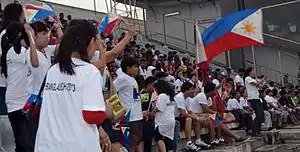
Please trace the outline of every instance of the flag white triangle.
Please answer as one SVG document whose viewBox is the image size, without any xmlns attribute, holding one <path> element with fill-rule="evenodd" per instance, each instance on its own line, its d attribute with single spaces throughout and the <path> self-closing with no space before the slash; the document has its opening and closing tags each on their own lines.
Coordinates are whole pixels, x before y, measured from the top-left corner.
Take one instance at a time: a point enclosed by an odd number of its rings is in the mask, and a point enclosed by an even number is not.
<svg viewBox="0 0 300 152">
<path fill-rule="evenodd" d="M 123 135 L 127 127 L 121 127 L 121 128 Z"/>
<path fill-rule="evenodd" d="M 201 34 L 198 26 L 196 22 L 196 34 L 197 38 L 195 39 L 197 39 L 196 48 L 196 55 L 197 63 L 199 63 L 207 61 L 206 53 L 205 51 L 203 42 Z"/>
<path fill-rule="evenodd" d="M 239 22 L 240 23 L 236 24 L 232 30 L 233 33 L 243 36 L 258 42 L 263 44 L 264 43 L 263 38 L 263 33 L 262 35 L 263 30 L 262 12 L 260 8 L 259 10 L 258 10 L 247 17 Z"/>
</svg>

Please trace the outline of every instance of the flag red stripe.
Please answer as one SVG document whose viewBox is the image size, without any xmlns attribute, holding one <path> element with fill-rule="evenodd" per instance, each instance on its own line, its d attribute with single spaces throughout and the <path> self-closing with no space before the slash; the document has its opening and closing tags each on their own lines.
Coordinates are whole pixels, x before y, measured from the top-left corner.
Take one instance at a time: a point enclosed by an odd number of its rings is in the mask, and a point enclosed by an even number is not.
<svg viewBox="0 0 300 152">
<path fill-rule="evenodd" d="M 118 22 L 117 18 L 116 20 L 114 20 L 107 25 L 104 32 L 107 34 L 109 34 L 113 31 L 117 24 L 117 20 Z"/>
<path fill-rule="evenodd" d="M 39 10 L 43 8 L 38 6 L 32 5 L 26 5 L 25 9 L 28 9 Z"/>
<path fill-rule="evenodd" d="M 224 36 L 207 45 L 205 45 L 205 50 L 207 58 L 208 61 L 212 61 L 214 57 L 215 57 L 222 53 L 223 52 L 234 49 L 250 46 L 254 46 L 263 45 L 263 44 L 259 42 L 254 40 L 237 34 L 231 32 L 224 35 Z"/>
</svg>

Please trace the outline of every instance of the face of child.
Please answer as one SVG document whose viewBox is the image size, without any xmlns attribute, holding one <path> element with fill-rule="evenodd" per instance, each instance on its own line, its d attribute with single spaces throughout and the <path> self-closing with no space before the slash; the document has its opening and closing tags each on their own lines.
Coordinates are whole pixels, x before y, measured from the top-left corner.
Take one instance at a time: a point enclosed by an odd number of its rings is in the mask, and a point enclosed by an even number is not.
<svg viewBox="0 0 300 152">
<path fill-rule="evenodd" d="M 139 66 L 138 65 L 134 65 L 131 67 L 127 67 L 127 73 L 132 76 L 136 76 L 139 75 L 140 70 L 139 72 Z"/>
<path fill-rule="evenodd" d="M 36 45 L 38 49 L 43 49 L 47 47 L 48 45 L 49 39 L 48 32 L 46 31 L 41 31 L 43 32 L 38 32 L 36 35 Z"/>
</svg>

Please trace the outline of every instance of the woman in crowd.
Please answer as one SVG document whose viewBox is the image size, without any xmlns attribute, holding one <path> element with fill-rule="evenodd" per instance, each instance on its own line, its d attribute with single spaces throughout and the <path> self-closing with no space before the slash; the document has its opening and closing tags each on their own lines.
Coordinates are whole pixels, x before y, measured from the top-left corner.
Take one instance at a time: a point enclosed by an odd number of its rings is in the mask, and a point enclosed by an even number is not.
<svg viewBox="0 0 300 152">
<path fill-rule="evenodd" d="M 288 114 L 289 113 L 285 111 L 276 98 L 273 97 L 273 91 L 269 89 L 268 88 L 265 92 L 266 95 L 265 95 L 264 99 L 268 105 L 269 106 L 270 106 L 273 116 L 273 120 L 274 120 L 277 127 L 278 128 L 282 128 L 283 125 L 287 123 Z"/>
<path fill-rule="evenodd" d="M 172 86 L 166 81 L 162 80 L 158 80 L 155 84 L 155 88 L 158 95 L 157 102 L 156 100 L 156 105 L 155 124 L 155 139 L 158 144 L 158 151 L 161 152 L 169 152 L 173 151 L 173 143 L 175 124 L 175 105 L 174 98 L 175 94 Z"/>
<path fill-rule="evenodd" d="M 254 120 L 252 131 L 252 136 L 256 136 L 260 134 L 261 128 L 261 124 L 263 123 L 264 119 L 264 113 L 263 109 L 262 104 L 259 97 L 259 89 L 260 87 L 263 83 L 263 81 L 259 81 L 255 80 L 255 72 L 253 68 L 251 67 L 247 69 L 245 73 L 245 85 L 247 92 L 248 97 L 247 99 L 250 103 L 254 111 L 256 116 Z M 263 79 L 264 81 L 264 78 Z"/>
<path fill-rule="evenodd" d="M 16 147 L 16 151 L 27 151 L 31 148 L 27 141 L 28 136 L 27 132 L 28 128 L 23 124 L 26 122 L 26 118 L 22 110 L 24 105 L 27 100 L 28 94 L 28 75 L 29 73 L 28 64 L 34 67 L 38 66 L 37 54 L 34 39 L 34 32 L 28 23 L 24 25 L 20 23 L 14 22 L 7 27 L 6 32 L 2 37 L 1 44 L 2 51 L 1 60 L 1 72 L 6 78 L 7 87 L 6 94 L 6 102 L 8 110 L 8 114 L 9 118 L 14 134 L 15 141 Z M 27 59 L 28 53 L 31 59 L 30 62 Z"/>
<path fill-rule="evenodd" d="M 7 107 L 5 101 L 6 83 L 6 79 L 5 77 L 2 73 L 0 76 L 0 127 L 0 141 L 2 141 L 2 143 L 0 143 L 0 150 L 7 151 L 11 151 L 15 148 L 11 126 L 11 125 L 8 118 Z M 6 29 L 11 22 L 23 22 L 24 20 L 24 16 L 23 9 L 21 5 L 17 3 L 10 3 L 4 8 L 2 22 L 0 30 L 0 46 L 3 35 L 6 33 Z M 2 51 L 1 46 L 0 49 L 0 57 L 2 53 Z"/>
<path fill-rule="evenodd" d="M 89 62 L 95 51 L 96 50 L 101 50 L 100 37 L 97 33 L 97 29 L 90 23 L 84 20 L 78 20 L 79 24 L 67 28 L 61 41 L 56 59 L 55 58 L 56 64 L 51 67 L 48 71 L 45 84 L 43 104 L 41 109 L 39 126 L 36 139 L 35 152 L 53 151 L 76 152 L 97 152 L 101 151 L 99 140 L 99 135 L 97 127 L 97 124 L 101 124 L 105 117 L 105 107 L 100 79 L 101 75 L 97 68 Z"/>
<path fill-rule="evenodd" d="M 241 101 L 242 95 L 241 97 L 241 93 L 236 91 L 232 91 L 231 93 L 231 97 L 228 101 L 227 106 L 227 110 L 231 112 L 239 123 L 239 128 L 246 128 L 246 132 L 249 132 L 247 131 L 251 130 L 252 123 L 252 119 L 251 114 L 253 114 L 248 111 L 244 110 L 243 105 L 243 101 Z"/>
</svg>

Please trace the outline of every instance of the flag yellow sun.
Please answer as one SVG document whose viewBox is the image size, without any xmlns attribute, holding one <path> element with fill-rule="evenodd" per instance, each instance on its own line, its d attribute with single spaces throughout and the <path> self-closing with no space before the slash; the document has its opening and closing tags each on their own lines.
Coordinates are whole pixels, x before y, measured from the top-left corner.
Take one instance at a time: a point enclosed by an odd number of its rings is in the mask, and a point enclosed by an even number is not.
<svg viewBox="0 0 300 152">
<path fill-rule="evenodd" d="M 243 23 L 243 27 L 242 25 L 241 29 L 248 34 L 250 34 L 250 35 L 255 33 L 256 27 L 255 28 L 254 23 L 248 21 L 245 23 Z"/>
</svg>

